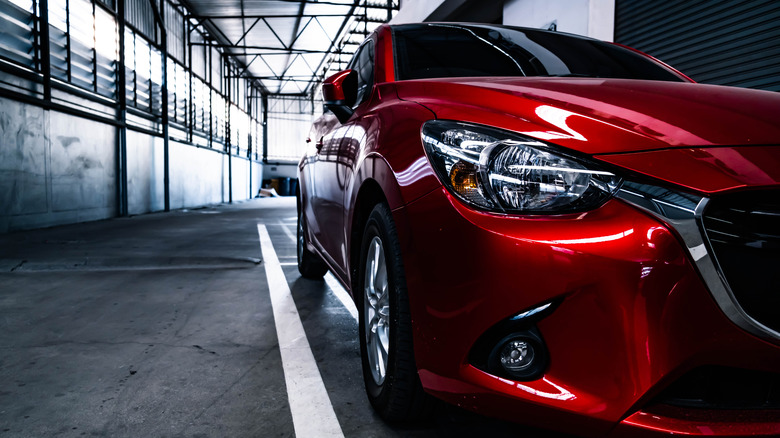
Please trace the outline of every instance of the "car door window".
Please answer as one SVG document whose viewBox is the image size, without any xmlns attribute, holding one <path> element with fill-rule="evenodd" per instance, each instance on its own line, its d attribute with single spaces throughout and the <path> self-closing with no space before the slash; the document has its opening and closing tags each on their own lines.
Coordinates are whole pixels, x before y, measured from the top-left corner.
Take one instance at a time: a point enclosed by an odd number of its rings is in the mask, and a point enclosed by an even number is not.
<svg viewBox="0 0 780 438">
<path fill-rule="evenodd" d="M 367 99 L 370 94 L 374 81 L 374 49 L 372 41 L 369 41 L 361 47 L 350 63 L 349 68 L 355 70 L 357 74 L 358 89 L 355 107 Z"/>
</svg>

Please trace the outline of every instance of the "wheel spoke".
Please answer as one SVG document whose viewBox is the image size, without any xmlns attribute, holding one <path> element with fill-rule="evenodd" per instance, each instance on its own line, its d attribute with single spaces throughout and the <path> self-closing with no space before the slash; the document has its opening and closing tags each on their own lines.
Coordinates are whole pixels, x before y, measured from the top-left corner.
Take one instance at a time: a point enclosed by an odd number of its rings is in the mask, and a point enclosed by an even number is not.
<svg viewBox="0 0 780 438">
<path fill-rule="evenodd" d="M 374 295 L 375 297 L 375 287 L 374 282 L 375 278 L 373 274 L 374 270 L 374 263 L 375 263 L 372 259 L 369 263 L 369 267 L 366 269 L 368 270 L 367 277 L 368 284 L 367 287 L 373 298 Z"/>
<path fill-rule="evenodd" d="M 377 295 L 384 295 L 387 289 L 388 283 L 387 270 L 386 265 L 384 260 L 384 256 L 381 256 L 380 264 L 377 270 L 375 279 L 374 280 L 374 286 L 377 290 Z"/>
<path fill-rule="evenodd" d="M 388 354 L 389 346 L 389 331 L 387 326 L 383 326 L 377 330 L 377 334 L 380 345 L 382 349 L 382 354 L 386 362 L 386 359 Z"/>
<path fill-rule="evenodd" d="M 372 243 L 373 256 L 372 275 L 375 278 L 377 274 L 377 270 L 379 269 L 380 259 L 382 251 L 381 245 L 381 241 L 375 239 Z"/>
<path fill-rule="evenodd" d="M 389 315 L 389 301 L 388 292 L 378 297 L 377 302 L 372 306 L 378 314 L 379 314 L 386 320 Z"/>
<path fill-rule="evenodd" d="M 376 313 L 371 317 L 370 322 L 370 328 L 372 333 L 377 333 L 379 325 L 380 325 L 381 321 L 381 317 L 382 316 L 377 313 Z"/>
<path fill-rule="evenodd" d="M 386 373 L 386 367 L 388 355 L 387 356 L 386 348 L 378 338 L 377 347 L 377 354 L 378 358 L 377 362 L 379 366 L 380 375 L 384 377 Z"/>
</svg>

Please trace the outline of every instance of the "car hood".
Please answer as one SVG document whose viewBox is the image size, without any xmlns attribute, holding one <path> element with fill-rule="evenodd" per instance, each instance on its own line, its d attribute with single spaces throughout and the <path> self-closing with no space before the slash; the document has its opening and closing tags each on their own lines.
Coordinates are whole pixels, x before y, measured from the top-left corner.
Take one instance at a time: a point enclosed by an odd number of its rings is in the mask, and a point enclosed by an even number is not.
<svg viewBox="0 0 780 438">
<path fill-rule="evenodd" d="M 588 154 L 610 154 L 685 147 L 780 145 L 780 93 L 692 83 L 598 78 L 530 78 L 466 78 L 402 81 L 396 83 L 398 98 L 417 102 L 431 109 L 438 118 L 458 120 L 489 125 L 511 130 Z"/>
</svg>

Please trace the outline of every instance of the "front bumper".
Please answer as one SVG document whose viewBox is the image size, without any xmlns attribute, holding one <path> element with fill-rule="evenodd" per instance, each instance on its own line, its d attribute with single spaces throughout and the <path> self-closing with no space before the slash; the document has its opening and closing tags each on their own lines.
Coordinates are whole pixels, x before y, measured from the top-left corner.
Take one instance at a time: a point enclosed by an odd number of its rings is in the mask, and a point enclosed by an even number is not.
<svg viewBox="0 0 780 438">
<path fill-rule="evenodd" d="M 394 212 L 402 247 L 414 328 L 416 361 L 425 390 L 449 402 L 480 413 L 549 428 L 589 435 L 643 431 L 690 431 L 696 421 L 651 414 L 648 420 L 643 413 L 666 386 L 698 366 L 713 365 L 777 372 L 780 367 L 780 347 L 740 329 L 725 316 L 702 281 L 679 237 L 657 218 L 615 198 L 596 210 L 573 215 L 522 217 L 480 213 L 464 206 L 440 188 Z M 561 300 L 556 310 L 537 324 L 549 351 L 550 362 L 541 380 L 517 382 L 489 374 L 471 365 L 468 354 L 481 335 L 501 321 L 552 300 Z M 750 420 L 715 432 L 725 435 L 741 430 L 776 435 L 780 420 Z"/>
</svg>

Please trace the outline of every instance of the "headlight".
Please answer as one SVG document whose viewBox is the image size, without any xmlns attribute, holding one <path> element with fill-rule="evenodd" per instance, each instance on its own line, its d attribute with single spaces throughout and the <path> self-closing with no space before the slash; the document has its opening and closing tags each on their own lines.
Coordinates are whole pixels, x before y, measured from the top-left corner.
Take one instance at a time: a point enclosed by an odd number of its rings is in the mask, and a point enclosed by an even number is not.
<svg viewBox="0 0 780 438">
<path fill-rule="evenodd" d="M 422 139 L 428 158 L 439 178 L 449 191 L 465 202 L 479 208 L 497 212 L 531 214 L 557 214 L 586 210 L 599 206 L 616 192 L 622 180 L 610 172 L 599 169 L 595 164 L 554 151 L 547 144 L 509 132 L 487 127 L 458 122 L 433 120 L 425 123 L 422 130 Z"/>
</svg>

